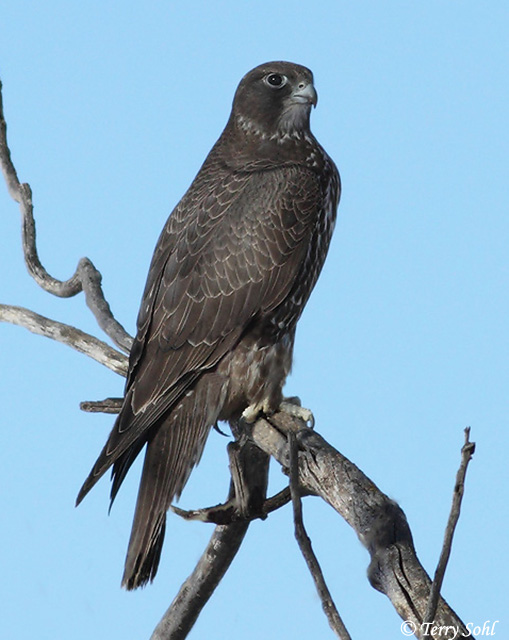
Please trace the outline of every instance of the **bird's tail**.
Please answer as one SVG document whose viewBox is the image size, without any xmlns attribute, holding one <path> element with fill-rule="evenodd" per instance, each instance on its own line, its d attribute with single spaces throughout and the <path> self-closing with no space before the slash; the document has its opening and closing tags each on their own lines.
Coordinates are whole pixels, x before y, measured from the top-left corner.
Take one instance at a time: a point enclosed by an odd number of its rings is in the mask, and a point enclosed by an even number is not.
<svg viewBox="0 0 509 640">
<path fill-rule="evenodd" d="M 210 428 L 216 421 L 223 404 L 225 388 L 224 378 L 214 373 L 204 374 L 193 389 L 188 392 L 154 431 L 148 442 L 126 560 L 122 584 L 126 589 L 131 590 L 144 585 L 155 577 L 159 563 L 165 531 L 166 513 L 175 496 L 179 497 L 193 467 L 199 462 Z"/>
</svg>

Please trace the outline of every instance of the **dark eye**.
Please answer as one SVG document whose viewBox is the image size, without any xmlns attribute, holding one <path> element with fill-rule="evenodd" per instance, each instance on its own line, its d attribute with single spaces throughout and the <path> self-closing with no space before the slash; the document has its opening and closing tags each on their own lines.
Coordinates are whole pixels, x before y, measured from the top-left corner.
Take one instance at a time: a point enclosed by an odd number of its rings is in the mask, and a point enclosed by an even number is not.
<svg viewBox="0 0 509 640">
<path fill-rule="evenodd" d="M 278 89 L 285 85 L 287 81 L 287 77 L 283 75 L 275 73 L 271 73 L 265 77 L 265 81 L 270 87 Z"/>
</svg>

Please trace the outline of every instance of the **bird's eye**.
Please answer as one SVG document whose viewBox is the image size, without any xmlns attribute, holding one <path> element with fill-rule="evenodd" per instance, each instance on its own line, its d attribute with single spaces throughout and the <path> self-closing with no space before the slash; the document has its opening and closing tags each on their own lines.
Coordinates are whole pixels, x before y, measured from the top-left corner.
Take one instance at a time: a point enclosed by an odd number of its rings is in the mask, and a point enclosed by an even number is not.
<svg viewBox="0 0 509 640">
<path fill-rule="evenodd" d="M 284 86 L 287 81 L 287 77 L 283 75 L 276 73 L 271 73 L 265 77 L 265 82 L 272 88 L 278 89 Z"/>
</svg>

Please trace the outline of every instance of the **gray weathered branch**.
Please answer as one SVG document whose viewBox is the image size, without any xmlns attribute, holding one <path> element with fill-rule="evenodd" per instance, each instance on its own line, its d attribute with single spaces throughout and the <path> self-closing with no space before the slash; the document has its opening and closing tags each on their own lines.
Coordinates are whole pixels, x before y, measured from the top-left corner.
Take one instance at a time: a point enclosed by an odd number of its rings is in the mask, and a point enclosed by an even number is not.
<svg viewBox="0 0 509 640">
<path fill-rule="evenodd" d="M 403 620 L 409 621 L 419 639 L 423 637 L 422 625 L 430 592 L 431 581 L 417 558 L 409 525 L 401 508 L 384 494 L 379 489 L 362 471 L 329 444 L 315 431 L 301 426 L 298 421 L 281 414 L 277 414 L 270 419 L 279 427 L 274 427 L 265 419 L 258 420 L 253 427 L 252 440 L 285 467 L 289 466 L 289 452 L 288 439 L 279 431 L 297 430 L 296 436 L 300 444 L 299 461 L 299 482 L 305 490 L 322 498 L 336 510 L 355 531 L 372 558 L 367 573 L 373 587 L 387 596 Z M 441 637 L 450 640 L 468 632 L 460 619 L 444 600 L 440 597 L 435 618 L 437 625 L 451 628 L 448 632 L 444 631 Z"/>
<path fill-rule="evenodd" d="M 0 304 L 0 322 L 8 322 L 25 328 L 34 333 L 59 341 L 88 356 L 122 376 L 127 376 L 128 357 L 111 347 L 103 341 L 72 326 L 55 321 L 22 307 Z"/>
<path fill-rule="evenodd" d="M 288 441 L 290 452 L 290 466 L 289 470 L 290 486 L 293 509 L 295 534 L 299 547 L 314 581 L 325 614 L 332 629 L 341 640 L 351 640 L 351 637 L 338 611 L 327 585 L 320 565 L 312 548 L 312 543 L 306 532 L 303 519 L 299 469 L 298 447 L 294 430 L 288 432 Z"/>
<path fill-rule="evenodd" d="M 243 437 L 229 444 L 228 449 L 232 479 L 230 485 L 228 503 L 235 502 L 239 513 L 244 515 L 246 519 L 217 526 L 206 549 L 193 572 L 185 582 L 153 633 L 150 640 L 182 640 L 186 638 L 197 618 L 233 560 L 243 540 L 251 519 L 259 517 L 265 500 L 268 480 L 269 456 L 250 441 Z"/>
<path fill-rule="evenodd" d="M 7 141 L 7 127 L 4 115 L 2 93 L 2 84 L 0 80 L 0 164 L 10 196 L 19 203 L 22 216 L 22 241 L 25 263 L 30 274 L 41 288 L 56 296 L 65 298 L 74 296 L 83 291 L 85 295 L 86 303 L 93 313 L 100 327 L 123 352 L 129 353 L 132 343 L 132 338 L 114 317 L 104 295 L 101 284 L 102 277 L 100 273 L 88 258 L 82 258 L 79 262 L 75 272 L 67 281 L 61 281 L 51 276 L 46 270 L 39 259 L 36 243 L 36 231 L 33 211 L 32 192 L 29 184 L 19 182 L 17 172 L 11 158 L 11 154 Z"/>
<path fill-rule="evenodd" d="M 459 518 L 464 489 L 467 468 L 475 450 L 475 443 L 471 442 L 469 438 L 470 434 L 470 427 L 465 428 L 465 441 L 461 451 L 461 459 L 460 466 L 457 473 L 452 502 L 451 509 L 446 528 L 443 545 L 431 588 L 423 624 L 426 631 L 425 637 L 432 637 L 431 626 L 435 619 L 435 615 L 439 600 L 440 592 L 451 551 L 454 534 Z"/>
<path fill-rule="evenodd" d="M 424 638 L 426 628 L 423 623 L 431 587 L 431 580 L 417 558 L 409 526 L 403 512 L 397 504 L 380 491 L 368 477 L 313 430 L 304 427 L 298 418 L 291 418 L 286 414 L 277 414 L 269 421 L 260 418 L 254 425 L 250 436 L 255 444 L 278 461 L 286 472 L 290 464 L 290 450 L 287 433 L 293 431 L 299 443 L 298 465 L 300 485 L 305 492 L 321 497 L 337 511 L 355 531 L 371 557 L 368 574 L 372 586 L 387 596 L 402 619 L 406 621 L 405 630 L 413 629 L 417 638 Z M 151 640 L 183 640 L 224 574 L 224 567 L 230 564 L 238 550 L 240 543 L 238 538 L 242 523 L 237 521 L 230 524 L 217 526 L 211 539 L 196 568 L 186 581 L 158 626 Z M 441 638 L 452 640 L 461 636 L 472 637 L 461 620 L 440 596 L 434 621 L 441 629 Z"/>
<path fill-rule="evenodd" d="M 193 571 L 181 587 L 177 595 L 152 634 L 150 640 L 184 640 L 193 626 L 202 610 L 229 567 L 241 545 L 249 525 L 249 521 L 239 521 L 230 524 L 217 526 L 205 550 Z"/>
</svg>

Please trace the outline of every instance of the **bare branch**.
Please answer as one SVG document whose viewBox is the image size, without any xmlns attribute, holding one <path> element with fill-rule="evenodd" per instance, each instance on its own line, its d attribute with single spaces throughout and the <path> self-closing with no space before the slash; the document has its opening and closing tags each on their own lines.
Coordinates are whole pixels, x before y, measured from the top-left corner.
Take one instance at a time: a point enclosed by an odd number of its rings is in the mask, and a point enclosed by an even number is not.
<svg viewBox="0 0 509 640">
<path fill-rule="evenodd" d="M 105 400 L 99 401 L 84 401 L 80 403 L 80 409 L 83 411 L 93 413 L 100 413 L 117 414 L 120 412 L 123 402 L 123 398 L 106 398 Z"/>
<path fill-rule="evenodd" d="M 225 503 L 220 504 L 209 507 L 190 510 L 185 510 L 173 505 L 170 507 L 173 512 L 185 520 L 192 521 L 198 521 L 216 524 L 229 524 L 241 520 L 265 519 L 272 512 L 288 504 L 291 500 L 291 495 L 289 487 L 285 488 L 267 500 L 263 503 L 261 512 L 247 515 L 238 512 L 236 500 L 230 500 Z"/>
<path fill-rule="evenodd" d="M 43 266 L 39 258 L 36 245 L 36 231 L 33 213 L 32 192 L 28 183 L 20 183 L 11 156 L 7 141 L 7 128 L 3 110 L 2 85 L 0 80 L 0 163 L 10 196 L 19 203 L 22 216 L 22 237 L 23 251 L 27 268 L 30 274 L 41 288 L 58 297 L 72 297 L 83 291 L 85 295 L 86 303 L 93 313 L 100 327 L 113 341 L 119 348 L 128 353 L 132 345 L 132 338 L 114 317 L 102 291 L 101 282 L 101 275 L 88 258 L 81 258 L 74 274 L 66 281 L 57 280 L 49 274 Z"/>
<path fill-rule="evenodd" d="M 237 502 L 237 508 L 245 519 L 229 524 L 217 526 L 207 547 L 193 572 L 182 586 L 179 592 L 153 633 L 150 640 L 181 640 L 186 637 L 206 603 L 221 580 L 239 549 L 252 518 L 260 514 L 264 503 L 268 480 L 269 456 L 246 438 L 243 437 L 229 445 L 230 464 L 234 463 L 237 468 L 237 476 L 232 475 L 228 499 Z M 239 484 L 245 484 L 240 491 Z"/>
<path fill-rule="evenodd" d="M 218 525 L 215 529 L 213 534 L 195 569 L 184 583 L 170 606 L 151 636 L 151 640 L 183 640 L 188 634 L 202 610 L 229 567 L 241 545 L 249 525 L 249 521 L 241 521 L 225 525 Z"/>
<path fill-rule="evenodd" d="M 351 640 L 351 636 L 346 628 L 333 600 L 324 578 L 320 565 L 312 548 L 311 541 L 305 529 L 302 513 L 302 506 L 299 482 L 299 467 L 297 441 L 294 434 L 291 430 L 288 434 L 290 455 L 290 488 L 293 507 L 295 531 L 295 536 L 313 579 L 330 626 L 341 640 Z"/>
<path fill-rule="evenodd" d="M 15 168 L 12 162 L 9 148 L 7 144 L 6 133 L 6 123 L 3 109 L 2 86 L 1 79 L 0 81 L 0 163 L 9 194 L 16 202 L 20 202 L 19 189 L 19 182 Z"/>
<path fill-rule="evenodd" d="M 55 321 L 24 308 L 20 307 L 0 304 L 0 321 L 7 322 L 26 328 L 33 333 L 47 337 L 63 343 L 88 356 L 122 376 L 127 376 L 128 359 L 125 355 L 117 351 L 104 342 L 72 326 Z"/>
<path fill-rule="evenodd" d="M 410 622 L 418 637 L 423 638 L 421 625 L 424 617 L 431 587 L 431 580 L 417 559 L 409 526 L 401 508 L 378 489 L 375 484 L 352 463 L 329 444 L 315 431 L 302 427 L 302 423 L 281 414 L 271 415 L 271 422 L 277 424 L 277 429 L 265 419 L 259 419 L 253 426 L 251 437 L 257 445 L 272 456 L 285 467 L 289 466 L 289 450 L 287 438 L 278 429 L 295 431 L 300 446 L 299 459 L 299 483 L 305 490 L 322 498 L 336 510 L 356 532 L 360 540 L 370 553 L 371 561 L 368 570 L 368 577 L 373 587 L 387 595 L 401 618 Z M 468 632 L 461 620 L 443 599 L 439 598 L 436 619 L 436 623 L 443 627 L 450 626 L 450 631 L 440 636 L 449 640 Z"/>
<path fill-rule="evenodd" d="M 299 442 L 299 482 L 302 490 L 308 494 L 320 496 L 334 508 L 354 529 L 371 556 L 368 576 L 373 587 L 387 595 L 400 616 L 412 624 L 419 638 L 423 637 L 421 630 L 431 589 L 431 581 L 417 559 L 410 530 L 404 514 L 397 504 L 388 498 L 357 467 L 338 452 L 314 431 L 303 427 L 302 421 L 282 413 L 270 417 L 276 428 L 264 419 L 260 419 L 253 425 L 250 437 L 261 450 L 274 457 L 286 470 L 289 466 L 290 456 L 287 438 L 282 432 L 294 431 Z M 227 569 L 238 549 L 248 524 L 245 520 L 218 526 L 199 564 L 183 586 L 175 600 L 154 633 L 153 640 L 172 640 L 186 637 L 179 629 L 190 628 Z M 27 310 L 4 306 L 0 307 L 0 319 L 26 326 L 36 333 L 59 340 L 91 356 L 121 375 L 125 375 L 127 358 L 104 343 L 73 328 L 47 319 Z M 443 599 L 439 597 L 435 621 L 438 625 L 468 633 L 463 623 Z M 84 403 L 87 410 L 105 410 L 113 413 L 117 412 L 120 404 L 117 398 L 95 403 Z M 87 345 L 89 339 L 100 353 L 91 354 Z M 71 339 L 66 339 L 70 330 L 77 333 Z M 166 628 L 172 630 L 169 635 L 162 635 Z M 83 344 L 74 338 L 83 335 Z M 25 313 L 28 320 L 21 320 Z M 469 448 L 464 446 L 465 456 Z"/>
<path fill-rule="evenodd" d="M 469 440 L 470 432 L 470 426 L 464 429 L 465 437 L 465 441 L 461 451 L 461 462 L 457 473 L 452 502 L 451 509 L 446 528 L 443 545 L 431 588 L 423 623 L 426 633 L 424 637 L 430 637 L 430 625 L 434 620 L 444 576 L 450 555 L 451 551 L 454 533 L 459 519 L 462 499 L 464 493 L 465 479 L 468 465 L 475 451 L 475 444 Z"/>
</svg>

